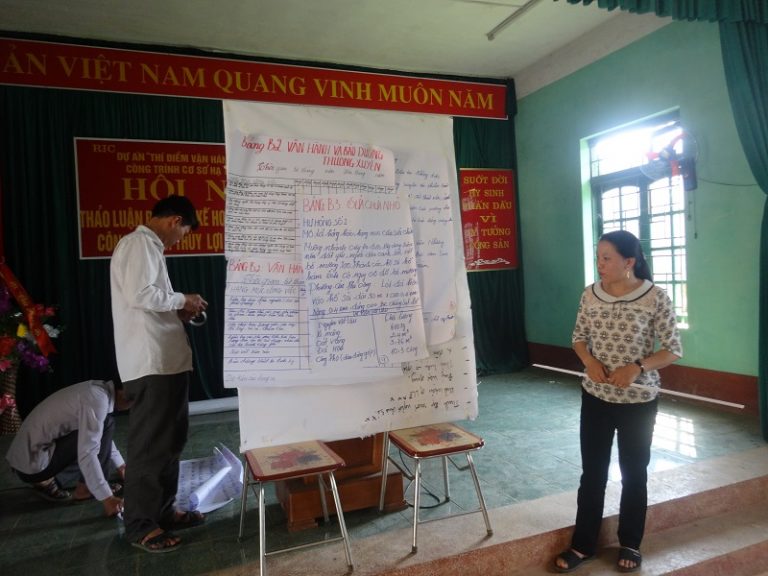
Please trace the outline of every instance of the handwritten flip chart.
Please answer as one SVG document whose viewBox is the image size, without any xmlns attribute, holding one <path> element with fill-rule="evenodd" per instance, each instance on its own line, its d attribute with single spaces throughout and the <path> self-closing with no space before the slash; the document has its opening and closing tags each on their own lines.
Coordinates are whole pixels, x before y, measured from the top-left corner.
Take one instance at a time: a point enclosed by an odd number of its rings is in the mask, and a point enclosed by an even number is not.
<svg viewBox="0 0 768 576">
<path fill-rule="evenodd" d="M 228 169 L 225 246 L 228 263 L 225 316 L 224 385 L 239 388 L 241 450 L 282 443 L 315 439 L 332 440 L 368 435 L 395 428 L 471 418 L 477 415 L 477 389 L 469 296 L 460 243 L 460 222 L 451 119 L 437 117 L 236 102 L 224 102 Z"/>
<path fill-rule="evenodd" d="M 325 197 L 305 197 L 301 222 L 302 256 L 310 304 L 309 319 L 317 338 L 310 340 L 315 344 L 313 358 L 322 366 L 348 364 L 372 360 L 382 366 L 393 365 L 427 356 L 426 344 L 416 263 L 415 242 L 407 200 L 390 195 L 383 199 L 375 196 L 342 194 Z M 326 227 L 315 202 L 322 206 L 339 205 L 334 212 L 342 225 L 335 227 Z"/>
<path fill-rule="evenodd" d="M 428 358 L 404 364 L 404 375 L 384 380 L 342 386 L 240 389 L 240 410 L 241 450 L 313 438 L 320 438 L 328 441 L 368 435 L 387 430 L 432 423 L 473 418 L 477 415 L 477 388 L 472 342 L 465 339 L 455 339 L 448 343 L 437 346 Z"/>
<path fill-rule="evenodd" d="M 317 322 L 316 332 L 310 335 L 310 321 L 302 265 L 295 261 L 287 262 L 276 257 L 233 257 L 228 262 L 227 285 L 225 296 L 224 363 L 224 382 L 227 387 L 264 386 L 289 386 L 299 384 L 344 384 L 391 376 L 402 373 L 399 366 L 381 365 L 375 349 L 371 355 L 361 353 L 368 338 L 368 333 L 359 335 L 354 333 L 355 322 L 339 319 Z M 353 355 L 356 362 L 350 367 L 351 362 L 346 363 L 346 370 L 333 370 L 344 362 L 327 362 L 326 357 L 330 350 L 337 349 L 335 356 L 346 354 Z M 323 369 L 321 374 L 311 371 L 313 367 Z M 315 347 L 315 353 L 310 355 L 310 343 Z"/>
<path fill-rule="evenodd" d="M 419 287 L 421 291 L 427 342 L 432 345 L 450 340 L 456 334 L 455 323 L 457 307 L 457 295 L 454 277 L 456 269 L 455 248 L 452 230 L 454 225 L 447 162 L 441 157 L 420 152 L 402 155 L 396 159 L 396 179 L 398 191 L 409 199 L 411 216 L 415 239 Z"/>
<path fill-rule="evenodd" d="M 227 252 L 230 258 L 228 286 L 238 286 L 237 295 L 248 288 L 283 299 L 287 306 L 255 311 L 243 307 L 243 299 L 227 299 L 225 334 L 225 384 L 231 386 L 262 385 L 264 380 L 259 370 L 292 372 L 279 379 L 283 386 L 303 377 L 294 371 L 316 371 L 325 369 L 386 367 L 428 356 L 416 263 L 415 242 L 408 200 L 395 192 L 394 159 L 390 151 L 366 145 L 238 134 L 231 164 L 242 165 L 242 174 L 232 180 L 232 199 L 227 202 Z M 301 262 L 234 263 L 244 253 L 278 255 L 287 259 L 301 258 Z M 289 227 L 288 210 L 296 212 Z M 278 212 L 283 226 L 273 223 Z M 249 200 L 257 199 L 257 212 Z M 265 180 L 259 176 L 263 173 L 273 175 Z M 226 374 L 233 367 L 237 376 Z M 297 238 L 292 246 L 291 233 Z"/>
</svg>

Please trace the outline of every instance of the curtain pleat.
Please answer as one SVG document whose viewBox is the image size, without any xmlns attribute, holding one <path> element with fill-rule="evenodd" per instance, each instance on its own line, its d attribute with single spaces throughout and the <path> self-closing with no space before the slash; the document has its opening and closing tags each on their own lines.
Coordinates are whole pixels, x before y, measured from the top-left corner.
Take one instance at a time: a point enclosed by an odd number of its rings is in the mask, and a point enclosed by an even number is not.
<svg viewBox="0 0 768 576">
<path fill-rule="evenodd" d="M 725 73 L 731 105 L 739 137 L 749 164 L 756 181 L 764 193 L 768 194 L 768 26 L 755 23 L 738 23 L 722 22 L 720 26 L 721 44 Z M 759 305 L 758 374 L 759 404 L 761 419 L 761 428 L 764 439 L 768 441 L 768 201 L 764 209 L 761 230 L 759 273 Z"/>
<path fill-rule="evenodd" d="M 623 11 L 640 14 L 653 13 L 661 17 L 671 17 L 676 20 L 722 22 L 754 22 L 764 24 L 768 23 L 768 5 L 765 0 L 597 0 L 597 7 L 609 10 L 618 8 Z M 595 0 L 566 0 L 571 4 L 582 4 L 586 6 L 592 4 Z"/>
</svg>

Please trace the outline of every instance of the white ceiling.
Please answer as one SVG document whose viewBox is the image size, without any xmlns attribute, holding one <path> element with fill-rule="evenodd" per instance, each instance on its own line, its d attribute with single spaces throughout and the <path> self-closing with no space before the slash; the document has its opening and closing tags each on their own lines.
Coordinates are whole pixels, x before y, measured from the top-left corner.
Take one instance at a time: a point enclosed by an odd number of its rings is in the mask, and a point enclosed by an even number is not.
<svg viewBox="0 0 768 576">
<path fill-rule="evenodd" d="M 552 0 L 67 0 L 0 0 L 0 29 L 6 31 L 51 34 L 88 39 L 197 48 L 236 54 L 413 72 L 492 78 L 515 78 L 519 96 L 529 92 L 667 23 L 660 18 L 625 14 Z M 490 41 L 487 34 L 515 12 L 514 20 Z"/>
</svg>

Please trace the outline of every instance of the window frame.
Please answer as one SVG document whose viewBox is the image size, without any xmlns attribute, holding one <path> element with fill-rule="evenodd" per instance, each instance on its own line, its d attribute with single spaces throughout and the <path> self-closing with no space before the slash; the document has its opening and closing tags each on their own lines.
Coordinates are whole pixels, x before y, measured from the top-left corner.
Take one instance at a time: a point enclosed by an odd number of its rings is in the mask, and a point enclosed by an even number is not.
<svg viewBox="0 0 768 576">
<path fill-rule="evenodd" d="M 604 193 L 619 189 L 619 203 L 622 199 L 621 189 L 627 187 L 637 188 L 639 207 L 637 216 L 639 237 L 643 251 L 653 271 L 655 254 L 662 251 L 669 251 L 671 272 L 665 280 L 655 282 L 666 289 L 674 304 L 678 327 L 684 329 L 689 327 L 687 252 L 688 248 L 686 223 L 687 217 L 688 193 L 680 176 L 669 176 L 655 180 L 651 179 L 644 173 L 639 165 L 609 173 L 592 176 L 596 160 L 593 158 L 594 148 L 601 140 L 624 131 L 636 130 L 648 126 L 660 126 L 673 122 L 672 126 L 664 127 L 665 132 L 680 126 L 679 118 L 676 113 L 668 113 L 661 116 L 615 130 L 587 140 L 586 151 L 588 155 L 589 176 L 586 183 L 590 196 L 592 232 L 595 239 L 599 238 L 605 229 L 605 217 L 603 207 Z M 683 196 L 682 209 L 674 210 L 674 203 L 670 203 L 667 211 L 660 213 L 653 213 L 651 209 L 651 198 L 654 182 L 667 181 L 662 187 L 678 187 Z M 654 241 L 651 237 L 651 230 L 654 217 L 661 215 L 670 219 L 670 235 L 667 246 L 654 247 Z M 675 242 L 675 218 L 676 214 L 682 214 L 684 230 L 682 246 Z M 625 229 L 625 223 L 636 218 L 623 218 L 623 209 L 619 208 L 619 228 Z M 683 257 L 682 270 L 676 263 L 676 258 Z"/>
</svg>

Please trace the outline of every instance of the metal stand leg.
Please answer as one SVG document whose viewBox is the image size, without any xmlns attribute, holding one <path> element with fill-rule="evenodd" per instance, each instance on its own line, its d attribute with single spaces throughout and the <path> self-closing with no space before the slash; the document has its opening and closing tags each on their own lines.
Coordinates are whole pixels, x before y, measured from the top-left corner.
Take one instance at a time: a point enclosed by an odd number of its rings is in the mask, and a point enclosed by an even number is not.
<svg viewBox="0 0 768 576">
<path fill-rule="evenodd" d="M 246 506 L 250 476 L 248 466 L 244 458 L 243 483 L 243 488 L 241 498 L 240 524 L 239 528 L 238 541 L 241 541 L 244 533 L 244 522 L 246 510 Z"/>
<path fill-rule="evenodd" d="M 258 500 L 259 510 L 259 523 L 260 545 L 260 576 L 266 576 L 266 533 L 265 510 L 264 486 L 262 482 L 259 482 L 259 496 Z"/>
<path fill-rule="evenodd" d="M 332 470 L 329 474 L 330 483 L 340 527 L 344 544 L 347 564 L 350 569 L 353 569 L 353 563 L 349 543 L 349 539 L 338 492 L 338 490 L 333 471 Z"/>
<path fill-rule="evenodd" d="M 443 471 L 443 475 L 445 494 L 445 500 L 446 502 L 450 500 L 450 488 L 448 472 L 448 456 L 443 456 L 442 461 Z"/>
<path fill-rule="evenodd" d="M 383 512 L 384 507 L 387 478 L 389 459 L 389 448 L 390 444 L 389 440 L 389 436 L 387 432 L 384 432 L 384 438 L 381 471 L 381 488 L 379 504 L 379 512 Z"/>
<path fill-rule="evenodd" d="M 323 479 L 322 474 L 318 474 L 318 489 L 320 498 L 324 521 L 326 525 L 330 522 L 325 492 L 326 487 Z"/>
<path fill-rule="evenodd" d="M 421 466 L 421 460 L 416 459 L 415 477 L 414 484 L 414 507 L 413 532 L 412 553 L 417 553 L 417 535 L 419 519 L 420 497 Z"/>
<path fill-rule="evenodd" d="M 476 471 L 471 454 L 468 451 L 466 454 L 471 474 L 475 487 L 484 519 L 488 536 L 493 534 L 485 501 L 481 491 L 479 480 Z"/>
</svg>

